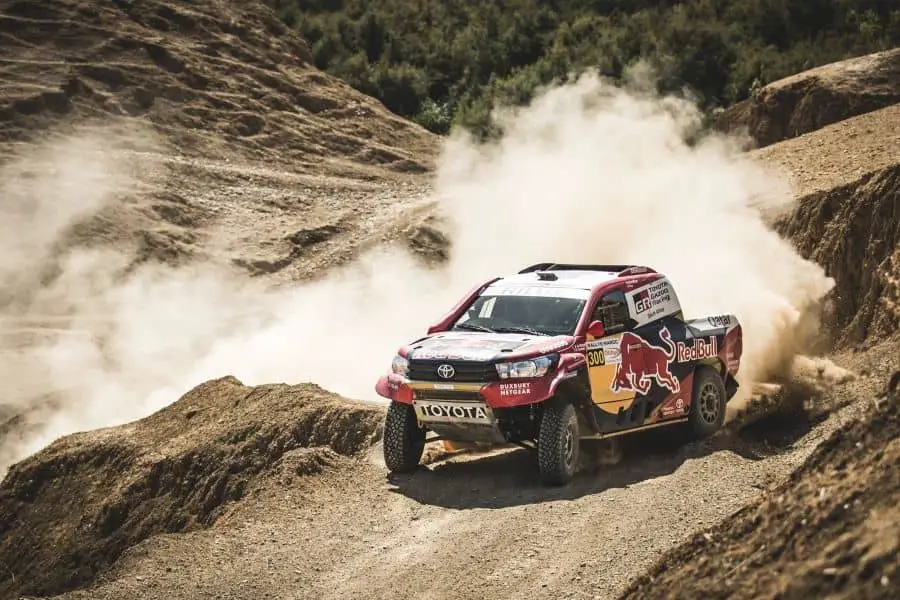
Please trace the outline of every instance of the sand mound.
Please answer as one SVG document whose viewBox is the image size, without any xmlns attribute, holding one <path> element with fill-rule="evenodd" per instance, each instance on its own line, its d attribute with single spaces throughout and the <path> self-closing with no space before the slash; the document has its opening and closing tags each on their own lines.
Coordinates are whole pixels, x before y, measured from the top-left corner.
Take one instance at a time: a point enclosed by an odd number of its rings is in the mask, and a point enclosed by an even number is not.
<svg viewBox="0 0 900 600">
<path fill-rule="evenodd" d="M 156 533 L 188 531 L 211 526 L 234 503 L 252 491 L 253 478 L 269 473 L 299 477 L 292 485 L 303 485 L 302 478 L 322 471 L 343 457 L 350 457 L 369 447 L 380 435 L 382 407 L 348 401 L 313 385 L 267 385 L 248 388 L 231 376 L 203 383 L 163 410 L 126 426 L 92 431 L 63 438 L 13 467 L 0 487 L 0 561 L 16 578 L 0 577 L 0 596 L 59 593 L 89 582 L 99 569 L 112 563 L 126 549 Z"/>
<path fill-rule="evenodd" d="M 0 21 L 0 140 L 30 140 L 49 127 L 93 118 L 138 117 L 149 120 L 169 138 L 178 152 L 218 159 L 241 158 L 278 162 L 299 170 L 347 171 L 346 163 L 383 166 L 400 171 L 421 171 L 429 159 L 434 136 L 415 124 L 393 115 L 380 102 L 313 68 L 307 45 L 260 2 L 168 1 L 153 0 L 138 2 L 54 0 L 40 3 L 25 1 L 8 3 Z"/>
<path fill-rule="evenodd" d="M 840 428 L 825 441 L 786 482 L 764 493 L 759 499 L 715 527 L 695 535 L 690 541 L 663 556 L 648 573 L 635 581 L 621 597 L 631 599 L 665 597 L 678 598 L 751 598 L 768 597 L 795 598 L 826 597 L 833 598 L 891 598 L 900 593 L 900 514 L 896 501 L 900 493 L 900 477 L 895 466 L 900 457 L 900 398 Z"/>
<path fill-rule="evenodd" d="M 774 82 L 762 88 L 757 95 L 726 110 L 717 120 L 717 127 L 724 130 L 747 128 L 756 146 L 762 147 L 809 132 L 842 120 L 900 102 L 900 48 L 821 66 Z"/>
</svg>

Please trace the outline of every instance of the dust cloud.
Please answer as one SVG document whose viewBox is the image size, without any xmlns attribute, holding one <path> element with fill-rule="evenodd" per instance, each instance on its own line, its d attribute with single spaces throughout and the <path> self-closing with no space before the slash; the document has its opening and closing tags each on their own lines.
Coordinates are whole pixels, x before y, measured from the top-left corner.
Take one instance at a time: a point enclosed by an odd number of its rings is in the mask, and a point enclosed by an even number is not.
<svg viewBox="0 0 900 600">
<path fill-rule="evenodd" d="M 766 227 L 758 209 L 791 201 L 786 182 L 741 157 L 741 140 L 713 135 L 685 142 L 701 129 L 701 113 L 689 99 L 657 96 L 649 72 L 637 67 L 621 88 L 590 74 L 544 92 L 528 107 L 502 115 L 505 135 L 487 146 L 459 133 L 448 140 L 435 177 L 435 198 L 453 244 L 447 265 L 429 271 L 396 246 L 382 247 L 322 280 L 288 289 L 270 289 L 224 266 L 207 262 L 187 268 L 148 266 L 125 272 L 128 252 L 103 249 L 70 251 L 56 263 L 56 277 L 5 307 L 8 329 L 49 310 L 64 316 L 67 335 L 16 346 L 5 335 L 2 358 L 5 379 L 19 380 L 18 410 L 29 422 L 0 440 L 0 470 L 63 434 L 118 424 L 152 413 L 205 379 L 232 374 L 248 384 L 310 381 L 347 396 L 378 401 L 373 388 L 398 346 L 421 334 L 479 280 L 544 260 L 646 264 L 671 275 L 688 316 L 733 312 L 742 320 L 745 338 L 741 382 L 763 379 L 783 370 L 803 341 L 795 335 L 816 330 L 812 310 L 834 283 Z M 27 275 L 51 253 L 67 225 L 127 196 L 127 184 L 138 188 L 144 173 L 118 152 L 86 152 L 71 142 L 54 146 L 56 172 L 33 174 L 29 182 L 3 174 L 5 250 L 0 269 L 9 282 Z M 7 181 L 28 186 L 27 202 L 10 202 Z M 19 210 L 18 221 L 6 220 L 9 210 Z M 10 168 L 30 162 L 25 155 Z"/>
</svg>

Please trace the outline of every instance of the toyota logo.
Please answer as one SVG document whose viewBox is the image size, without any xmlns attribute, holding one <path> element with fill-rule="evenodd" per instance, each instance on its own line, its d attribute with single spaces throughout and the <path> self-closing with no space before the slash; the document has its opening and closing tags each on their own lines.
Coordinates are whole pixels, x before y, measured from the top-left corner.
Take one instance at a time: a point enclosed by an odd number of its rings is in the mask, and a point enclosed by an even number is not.
<svg viewBox="0 0 900 600">
<path fill-rule="evenodd" d="M 441 378 L 445 379 L 449 379 L 453 377 L 455 373 L 455 370 L 453 366 L 449 364 L 443 364 L 437 367 L 437 373 Z"/>
</svg>

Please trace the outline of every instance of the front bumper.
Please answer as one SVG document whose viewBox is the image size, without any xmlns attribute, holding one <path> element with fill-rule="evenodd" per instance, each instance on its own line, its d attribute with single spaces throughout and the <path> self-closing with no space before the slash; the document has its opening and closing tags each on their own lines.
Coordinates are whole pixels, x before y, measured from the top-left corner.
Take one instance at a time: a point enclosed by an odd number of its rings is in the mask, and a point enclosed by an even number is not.
<svg viewBox="0 0 900 600">
<path fill-rule="evenodd" d="M 552 374 L 541 378 L 513 379 L 480 383 L 450 383 L 410 380 L 392 373 L 381 377 L 375 387 L 377 393 L 386 398 L 399 402 L 413 404 L 418 400 L 453 402 L 482 402 L 492 409 L 512 408 L 542 402 L 552 395 L 562 374 Z"/>
<path fill-rule="evenodd" d="M 500 410 L 532 405 L 543 401 L 552 396 L 560 375 L 550 375 L 540 378 L 496 381 L 485 383 L 448 383 L 410 380 L 395 374 L 389 374 L 382 377 L 376 385 L 376 391 L 382 396 L 398 402 L 410 404 L 414 407 L 420 426 L 424 426 L 445 439 L 472 442 L 504 443 L 508 441 L 497 414 Z"/>
</svg>

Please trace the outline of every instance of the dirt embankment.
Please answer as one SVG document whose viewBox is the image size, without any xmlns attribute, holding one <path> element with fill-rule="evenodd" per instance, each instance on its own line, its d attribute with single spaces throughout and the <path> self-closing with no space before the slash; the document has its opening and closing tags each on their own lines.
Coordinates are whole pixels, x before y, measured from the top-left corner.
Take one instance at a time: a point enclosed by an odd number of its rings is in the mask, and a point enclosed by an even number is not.
<svg viewBox="0 0 900 600">
<path fill-rule="evenodd" d="M 155 534 L 190 531 L 210 526 L 238 500 L 255 493 L 254 478 L 262 472 L 284 476 L 292 486 L 304 488 L 306 476 L 314 475 L 370 446 L 379 437 L 383 410 L 380 406 L 351 402 L 312 385 L 267 385 L 248 388 L 231 376 L 201 384 L 162 411 L 123 427 L 97 430 L 63 438 L 12 468 L 0 488 L 0 562 L 6 572 L 0 579 L 0 598 L 25 594 L 55 594 L 88 583 L 99 570 L 112 564 L 124 550 Z"/>
<path fill-rule="evenodd" d="M 850 344 L 875 341 L 900 330 L 900 163 L 868 174 L 855 182 L 804 197 L 794 213 L 777 224 L 777 231 L 794 242 L 803 256 L 823 265 L 836 282 L 826 322 L 835 344 Z"/>
<path fill-rule="evenodd" d="M 773 218 L 773 227 L 783 236 L 791 241 L 803 256 L 821 264 L 836 283 L 824 311 L 825 343 L 833 347 L 881 339 L 900 329 L 900 289 L 900 254 L 900 104 L 891 105 L 749 153 L 752 158 L 784 170 L 792 183 L 797 203 Z"/>
<path fill-rule="evenodd" d="M 900 101 L 900 48 L 821 66 L 766 85 L 753 97 L 727 109 L 717 119 L 717 128 L 724 130 L 747 129 L 756 147 L 762 147 L 807 133 L 854 116 L 892 105 Z"/>
</svg>

